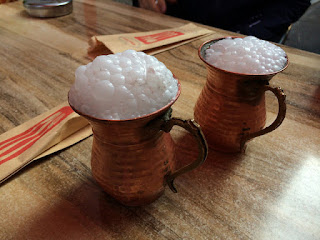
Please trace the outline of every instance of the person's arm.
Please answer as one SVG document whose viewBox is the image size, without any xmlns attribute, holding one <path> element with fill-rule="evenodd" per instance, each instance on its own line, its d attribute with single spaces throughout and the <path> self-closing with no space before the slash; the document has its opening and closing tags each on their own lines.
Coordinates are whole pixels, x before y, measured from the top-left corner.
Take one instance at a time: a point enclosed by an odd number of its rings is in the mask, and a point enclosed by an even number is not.
<svg viewBox="0 0 320 240">
<path fill-rule="evenodd" d="M 167 9 L 167 5 L 166 2 L 170 3 L 171 4 L 175 3 L 178 0 L 134 0 L 133 3 L 133 5 L 139 7 L 153 11 L 162 13 L 166 13 Z"/>
<path fill-rule="evenodd" d="M 151 0 L 139 0 L 139 7 L 153 11 L 163 13 L 167 12 L 166 11 L 166 4 L 165 0 L 157 0 L 159 1 Z"/>
</svg>

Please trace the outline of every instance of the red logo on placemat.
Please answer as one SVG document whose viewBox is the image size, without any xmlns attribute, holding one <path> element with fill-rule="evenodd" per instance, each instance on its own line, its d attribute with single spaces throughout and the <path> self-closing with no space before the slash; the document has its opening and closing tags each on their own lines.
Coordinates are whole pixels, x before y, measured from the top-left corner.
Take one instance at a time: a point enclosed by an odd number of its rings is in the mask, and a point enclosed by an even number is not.
<svg viewBox="0 0 320 240">
<path fill-rule="evenodd" d="M 184 33 L 173 31 L 165 31 L 160 33 L 149 35 L 136 37 L 134 38 L 144 43 L 145 44 L 149 44 L 161 41 L 167 39 L 175 37 L 182 35 L 184 35 Z"/>
<path fill-rule="evenodd" d="M 11 138 L 4 141 L 0 142 L 0 151 L 4 150 L 4 152 L 0 154 L 0 165 L 18 156 L 24 152 L 32 146 L 36 142 L 53 128 L 57 125 L 69 115 L 74 111 L 68 106 L 62 108 L 41 121 L 27 130 Z"/>
</svg>

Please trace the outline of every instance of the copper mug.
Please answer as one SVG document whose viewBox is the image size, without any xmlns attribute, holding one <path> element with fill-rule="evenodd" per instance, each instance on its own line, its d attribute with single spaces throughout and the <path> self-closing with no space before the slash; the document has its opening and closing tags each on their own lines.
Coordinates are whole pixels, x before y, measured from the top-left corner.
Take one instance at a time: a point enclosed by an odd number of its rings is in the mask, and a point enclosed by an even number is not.
<svg viewBox="0 0 320 240">
<path fill-rule="evenodd" d="M 166 183 L 174 193 L 177 191 L 173 184 L 174 179 L 180 175 L 194 169 L 203 163 L 207 156 L 207 145 L 203 134 L 198 124 L 192 120 L 183 120 L 171 117 L 171 107 L 180 95 L 180 83 L 179 90 L 174 100 L 170 103 L 159 110 L 145 116 L 137 118 L 125 120 L 109 120 L 99 119 L 85 114 L 76 109 L 69 103 L 73 110 L 88 120 L 92 127 L 93 131 L 93 140 L 91 162 L 92 173 L 94 178 L 108 194 L 123 204 L 129 206 L 136 206 L 148 204 L 154 201 L 163 194 Z M 189 164 L 177 170 L 175 168 L 175 145 L 169 132 L 175 124 L 189 131 L 197 140 L 199 152 L 197 159 Z"/>
<path fill-rule="evenodd" d="M 206 50 L 214 43 L 225 38 L 220 38 L 205 42 L 199 47 L 198 54 L 201 60 L 205 63 L 207 71 L 207 81 L 196 103 L 194 111 L 194 118 L 200 125 L 206 137 L 209 147 L 215 150 L 223 152 L 240 152 L 244 151 L 246 142 L 254 138 L 270 132 L 279 127 L 285 117 L 286 111 L 285 95 L 280 87 L 269 87 L 269 82 L 273 76 L 282 71 L 288 66 L 288 59 L 285 66 L 279 71 L 267 74 L 246 74 L 228 71 L 216 67 L 208 63 L 204 58 Z M 279 108 L 278 114 L 274 122 L 269 126 L 264 128 L 266 120 L 265 91 L 270 91 L 277 97 Z"/>
</svg>

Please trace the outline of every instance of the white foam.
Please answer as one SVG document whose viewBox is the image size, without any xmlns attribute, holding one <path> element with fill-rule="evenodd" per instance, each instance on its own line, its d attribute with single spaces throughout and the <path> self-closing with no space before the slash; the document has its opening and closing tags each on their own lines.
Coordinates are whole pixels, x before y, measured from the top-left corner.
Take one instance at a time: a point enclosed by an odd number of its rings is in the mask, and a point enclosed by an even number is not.
<svg viewBox="0 0 320 240">
<path fill-rule="evenodd" d="M 227 38 L 219 41 L 211 45 L 205 52 L 205 60 L 209 63 L 219 68 L 229 71 L 248 74 L 263 74 L 272 73 L 281 70 L 286 65 L 287 61 L 285 52 L 279 47 L 271 43 L 252 36 L 249 36 L 244 38 Z"/>
<path fill-rule="evenodd" d="M 78 67 L 75 73 L 75 82 L 70 90 L 70 103 L 77 109 L 84 113 L 98 118 L 115 120 L 136 118 L 153 112 L 161 108 L 169 103 L 175 98 L 178 91 L 178 87 L 177 80 L 173 78 L 171 71 L 167 69 L 165 65 L 152 56 L 150 56 L 142 52 L 137 52 L 133 50 L 128 50 L 124 52 L 111 55 L 98 56 L 94 61 L 86 65 Z"/>
</svg>

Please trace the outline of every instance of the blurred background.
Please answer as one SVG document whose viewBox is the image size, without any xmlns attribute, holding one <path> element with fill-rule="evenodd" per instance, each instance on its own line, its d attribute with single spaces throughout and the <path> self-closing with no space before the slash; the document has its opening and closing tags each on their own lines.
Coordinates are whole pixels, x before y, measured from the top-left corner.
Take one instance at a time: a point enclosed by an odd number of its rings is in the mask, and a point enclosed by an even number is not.
<svg viewBox="0 0 320 240">
<path fill-rule="evenodd" d="M 283 37 L 280 42 L 282 44 L 304 50 L 320 54 L 320 0 L 311 0 L 311 5 L 304 14 L 298 21 L 291 25 L 287 32 Z M 132 0 L 113 0 L 115 1 L 130 5 L 132 5 Z"/>
</svg>

